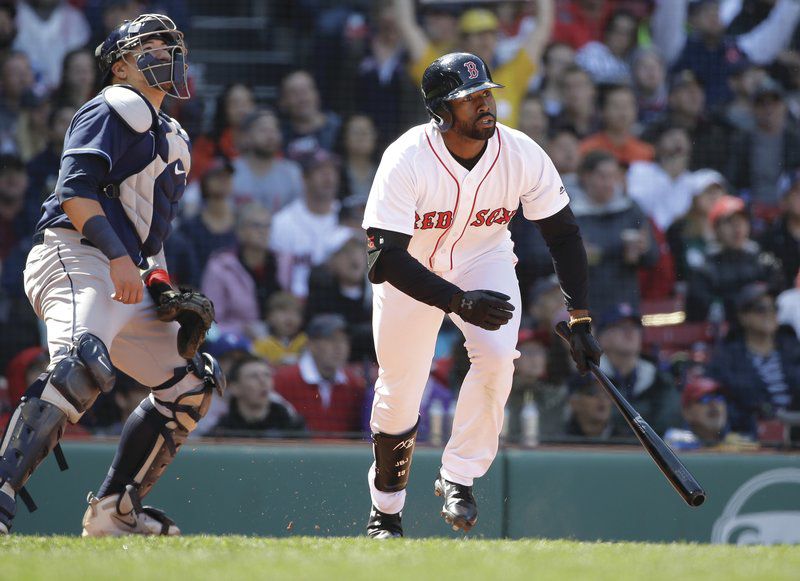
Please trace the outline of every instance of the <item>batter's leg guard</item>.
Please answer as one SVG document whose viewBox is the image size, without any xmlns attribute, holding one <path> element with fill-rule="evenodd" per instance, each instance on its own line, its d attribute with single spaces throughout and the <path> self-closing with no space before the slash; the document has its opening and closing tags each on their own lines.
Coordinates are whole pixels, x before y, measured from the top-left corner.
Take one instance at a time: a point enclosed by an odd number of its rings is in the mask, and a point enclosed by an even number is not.
<svg viewBox="0 0 800 581">
<path fill-rule="evenodd" d="M 0 448 L 0 524 L 7 533 L 15 513 L 15 502 L 17 493 L 32 512 L 37 507 L 24 487 L 33 472 L 49 453 L 55 449 L 58 462 L 62 470 L 66 468 L 66 462 L 58 444 L 63 434 L 67 421 L 77 422 L 81 416 L 94 402 L 101 391 L 109 391 L 114 385 L 115 373 L 103 341 L 88 333 L 81 336 L 74 344 L 69 354 L 58 362 L 49 375 L 44 375 L 30 386 L 10 421 Z"/>
<path fill-rule="evenodd" d="M 405 489 L 408 483 L 419 421 L 405 434 L 395 435 L 376 433 L 372 435 L 375 464 L 375 477 L 374 482 L 376 489 L 382 492 L 398 492 Z"/>
<path fill-rule="evenodd" d="M 111 495 L 122 494 L 128 485 L 134 485 L 140 498 L 145 496 L 170 464 L 190 433 L 207 411 L 214 390 L 221 396 L 226 386 L 224 376 L 216 360 L 208 354 L 198 355 L 185 367 L 176 369 L 173 378 L 153 389 L 152 394 L 140 404 L 125 424 L 118 449 L 110 470 L 97 495 L 101 499 Z"/>
<path fill-rule="evenodd" d="M 404 496 L 402 492 L 407 487 L 419 421 L 406 433 L 395 435 L 380 433 L 372 433 L 374 461 L 374 468 L 370 469 L 370 487 L 373 504 L 367 524 L 367 535 L 372 538 L 379 539 L 403 537 L 401 508 Z M 399 512 L 382 512 L 376 505 L 396 506 L 394 510 Z M 382 493 L 393 500 L 389 502 L 383 498 L 378 499 L 373 488 L 377 491 L 378 497 Z"/>
</svg>

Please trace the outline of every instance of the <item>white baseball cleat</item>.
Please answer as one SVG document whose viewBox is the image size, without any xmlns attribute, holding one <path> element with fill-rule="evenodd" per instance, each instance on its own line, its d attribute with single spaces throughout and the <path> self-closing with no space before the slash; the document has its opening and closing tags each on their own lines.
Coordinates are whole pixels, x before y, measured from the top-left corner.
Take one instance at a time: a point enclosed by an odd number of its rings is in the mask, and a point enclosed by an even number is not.
<svg viewBox="0 0 800 581">
<path fill-rule="evenodd" d="M 142 506 L 137 490 L 133 485 L 128 485 L 123 493 L 110 495 L 99 499 L 90 492 L 87 499 L 89 504 L 82 521 L 83 527 L 82 536 L 89 537 L 136 535 L 179 535 L 180 531 L 176 524 L 161 511 L 149 506 Z"/>
</svg>

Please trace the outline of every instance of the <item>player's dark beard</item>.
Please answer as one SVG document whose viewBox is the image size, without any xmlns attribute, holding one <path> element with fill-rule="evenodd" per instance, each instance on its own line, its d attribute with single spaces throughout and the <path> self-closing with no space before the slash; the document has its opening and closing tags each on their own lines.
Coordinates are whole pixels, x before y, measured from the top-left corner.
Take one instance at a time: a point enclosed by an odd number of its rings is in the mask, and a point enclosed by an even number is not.
<svg viewBox="0 0 800 581">
<path fill-rule="evenodd" d="M 474 140 L 489 140 L 494 134 L 496 129 L 496 125 L 492 125 L 491 127 L 482 127 L 478 125 L 485 117 L 489 116 L 496 120 L 496 116 L 490 113 L 484 113 L 477 119 L 470 121 L 456 121 L 454 127 L 457 133 Z"/>
<path fill-rule="evenodd" d="M 275 153 L 274 149 L 270 147 L 266 147 L 259 145 L 252 145 L 251 148 L 252 153 L 257 157 L 264 159 L 268 159 L 274 157 Z"/>
</svg>

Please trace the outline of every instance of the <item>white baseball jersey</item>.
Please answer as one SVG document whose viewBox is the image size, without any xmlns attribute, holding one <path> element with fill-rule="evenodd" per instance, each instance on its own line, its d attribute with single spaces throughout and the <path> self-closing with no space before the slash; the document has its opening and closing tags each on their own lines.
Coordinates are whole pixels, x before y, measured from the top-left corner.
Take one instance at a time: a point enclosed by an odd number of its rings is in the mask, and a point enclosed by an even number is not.
<svg viewBox="0 0 800 581">
<path fill-rule="evenodd" d="M 569 197 L 553 164 L 541 147 L 523 133 L 498 123 L 494 136 L 488 142 L 486 151 L 471 172 L 459 164 L 448 152 L 440 132 L 430 123 L 410 129 L 386 149 L 376 174 L 366 207 L 362 228 L 378 228 L 412 235 L 408 252 L 433 272 L 445 272 L 482 254 L 498 250 L 512 250 L 513 246 L 507 226 L 522 202 L 524 216 L 531 220 L 543 219 L 556 213 L 568 204 Z"/>
<path fill-rule="evenodd" d="M 469 172 L 450 155 L 439 131 L 432 123 L 412 128 L 386 149 L 376 175 L 365 211 L 363 228 L 378 228 L 410 235 L 409 253 L 429 269 L 464 290 L 488 289 L 506 294 L 515 308 L 511 320 L 494 332 L 466 323 L 455 314 L 449 315 L 463 333 L 471 365 L 460 388 L 451 436 L 443 453 L 441 474 L 448 480 L 469 486 L 487 471 L 496 454 L 506 400 L 511 389 L 521 309 L 520 291 L 514 268 L 516 260 L 507 225 L 522 204 L 525 217 L 532 220 L 544 219 L 563 209 L 570 200 L 550 159 L 536 143 L 520 132 L 499 124 L 478 163 Z M 444 312 L 407 296 L 388 283 L 373 286 L 373 327 L 379 368 L 370 424 L 374 433 L 404 434 L 415 425 Z M 368 477 L 372 503 L 381 511 L 392 515 L 403 509 L 405 490 L 390 493 L 376 490 L 374 464 Z"/>
</svg>

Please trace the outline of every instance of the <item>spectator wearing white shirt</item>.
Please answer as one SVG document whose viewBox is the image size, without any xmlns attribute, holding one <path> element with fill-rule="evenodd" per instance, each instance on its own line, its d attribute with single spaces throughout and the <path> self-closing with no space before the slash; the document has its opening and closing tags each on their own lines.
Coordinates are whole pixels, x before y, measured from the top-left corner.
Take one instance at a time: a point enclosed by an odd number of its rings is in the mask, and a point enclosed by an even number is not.
<svg viewBox="0 0 800 581">
<path fill-rule="evenodd" d="M 654 162 L 642 161 L 632 162 L 627 174 L 627 187 L 629 195 L 656 224 L 663 232 L 673 223 L 673 221 L 687 212 L 691 204 L 693 188 L 692 173 L 688 169 L 691 156 L 691 143 L 685 129 L 674 127 L 666 130 L 660 135 L 656 144 L 656 158 Z"/>
<path fill-rule="evenodd" d="M 278 262 L 278 278 L 283 288 L 302 298 L 308 295 L 308 278 L 311 268 L 325 262 L 333 251 L 341 245 L 341 237 L 347 235 L 350 230 L 340 226 L 338 217 L 340 205 L 337 199 L 340 186 L 339 162 L 337 157 L 321 148 L 303 160 L 305 187 L 304 196 L 288 205 L 274 216 L 270 244 L 272 250 L 276 253 Z"/>
<path fill-rule="evenodd" d="M 14 45 L 15 49 L 22 51 L 28 55 L 35 71 L 40 77 L 40 81 L 49 88 L 54 88 L 59 85 L 62 68 L 62 62 L 65 55 L 72 50 L 86 45 L 90 38 L 90 29 L 87 21 L 82 12 L 68 4 L 65 0 L 28 0 L 18 4 L 16 21 L 18 32 Z"/>
</svg>

